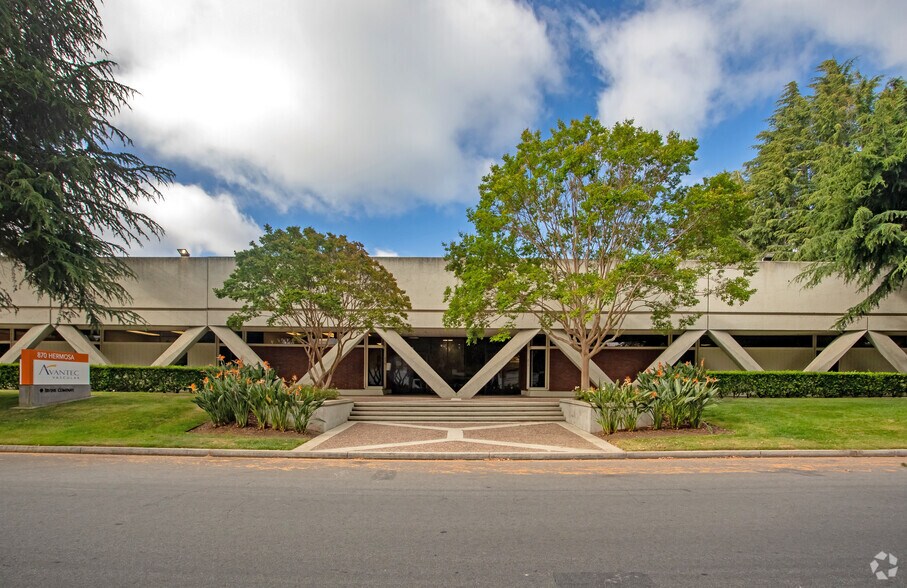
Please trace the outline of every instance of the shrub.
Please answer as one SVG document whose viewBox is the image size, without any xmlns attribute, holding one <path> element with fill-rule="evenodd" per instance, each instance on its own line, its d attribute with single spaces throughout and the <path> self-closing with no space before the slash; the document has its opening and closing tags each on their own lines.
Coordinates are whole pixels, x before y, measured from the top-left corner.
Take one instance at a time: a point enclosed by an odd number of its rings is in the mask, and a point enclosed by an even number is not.
<svg viewBox="0 0 907 588">
<path fill-rule="evenodd" d="M 320 390 L 294 383 L 288 384 L 267 365 L 244 365 L 241 361 L 225 363 L 221 357 L 217 366 L 209 367 L 201 387 L 191 384 L 188 389 L 196 394 L 194 402 L 208 414 L 215 426 L 220 426 L 233 423 L 240 427 L 249 425 L 250 415 L 254 416 L 259 429 L 270 427 L 279 431 L 285 431 L 291 426 L 298 432 L 304 432 L 314 412 L 329 398 L 337 398 L 337 390 Z"/>
<path fill-rule="evenodd" d="M 772 371 L 756 372 L 723 371 L 709 373 L 720 380 L 720 392 L 722 396 L 735 396 L 761 398 L 781 398 L 814 397 L 828 398 L 853 397 L 907 396 L 907 374 L 875 372 L 828 372 L 824 373 L 791 371 Z"/>
<path fill-rule="evenodd" d="M 166 366 L 92 365 L 90 369 L 90 378 L 92 390 L 99 391 L 175 392 L 186 389 L 193 383 L 199 386 L 206 374 L 206 367 Z M 0 364 L 0 389 L 17 389 L 19 385 L 19 364 Z"/>
<path fill-rule="evenodd" d="M 636 430 L 639 417 L 648 410 L 648 399 L 637 386 L 628 381 L 620 384 L 604 384 L 597 388 L 584 391 L 577 391 L 576 398 L 590 403 L 598 414 L 598 421 L 605 433 L 610 434 L 622 428 L 632 431 Z"/>
<path fill-rule="evenodd" d="M 688 363 L 673 365 L 660 365 L 653 369 L 640 373 L 637 378 L 637 384 L 644 396 L 648 398 L 648 405 L 653 417 L 653 428 L 661 428 L 666 418 L 671 428 L 679 428 L 685 424 L 697 428 L 701 425 L 703 412 L 708 405 L 714 403 L 718 395 L 718 387 L 714 385 L 718 380 L 708 375 L 702 364 L 697 365 Z"/>
</svg>

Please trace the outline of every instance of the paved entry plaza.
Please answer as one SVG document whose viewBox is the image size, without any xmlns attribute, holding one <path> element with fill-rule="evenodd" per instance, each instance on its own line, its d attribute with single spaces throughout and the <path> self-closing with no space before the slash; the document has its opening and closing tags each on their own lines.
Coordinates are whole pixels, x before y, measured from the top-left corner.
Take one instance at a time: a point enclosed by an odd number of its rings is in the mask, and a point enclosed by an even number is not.
<svg viewBox="0 0 907 588">
<path fill-rule="evenodd" d="M 530 454 L 613 453 L 621 450 L 597 437 L 566 423 L 558 422 L 515 422 L 509 423 L 445 422 L 441 423 L 349 422 L 312 440 L 296 450 L 308 452 L 431 453 L 523 453 Z"/>
</svg>

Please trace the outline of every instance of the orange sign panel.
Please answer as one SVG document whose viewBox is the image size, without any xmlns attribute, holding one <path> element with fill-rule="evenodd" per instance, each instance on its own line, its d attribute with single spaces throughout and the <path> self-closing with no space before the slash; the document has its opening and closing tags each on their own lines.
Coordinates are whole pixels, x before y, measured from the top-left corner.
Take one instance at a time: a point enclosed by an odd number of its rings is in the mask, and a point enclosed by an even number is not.
<svg viewBox="0 0 907 588">
<path fill-rule="evenodd" d="M 31 349 L 26 349 L 21 352 L 20 365 L 20 385 L 70 385 L 89 384 L 89 359 L 87 354 Z"/>
</svg>

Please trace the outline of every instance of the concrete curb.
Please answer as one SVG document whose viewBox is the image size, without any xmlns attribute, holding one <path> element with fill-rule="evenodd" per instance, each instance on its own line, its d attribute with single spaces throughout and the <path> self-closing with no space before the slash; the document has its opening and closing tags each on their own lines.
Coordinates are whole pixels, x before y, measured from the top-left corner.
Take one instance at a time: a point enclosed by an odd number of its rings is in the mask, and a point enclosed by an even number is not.
<svg viewBox="0 0 907 588">
<path fill-rule="evenodd" d="M 281 450 L 244 450 L 220 449 L 122 447 L 72 446 L 0 445 L 0 453 L 80 454 L 85 455 L 156 456 L 231 458 L 335 459 L 402 460 L 602 460 L 625 459 L 683 459 L 706 458 L 786 458 L 835 457 L 907 457 L 907 449 L 852 450 L 718 450 L 696 451 L 631 451 L 619 453 L 591 452 L 563 453 L 493 452 L 363 452 L 329 451 L 298 452 Z"/>
</svg>

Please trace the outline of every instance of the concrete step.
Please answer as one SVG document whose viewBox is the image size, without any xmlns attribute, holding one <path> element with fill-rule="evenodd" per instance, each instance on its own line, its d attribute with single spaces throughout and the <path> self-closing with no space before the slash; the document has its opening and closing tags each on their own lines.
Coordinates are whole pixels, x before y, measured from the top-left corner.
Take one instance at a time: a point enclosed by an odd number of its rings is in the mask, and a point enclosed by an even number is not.
<svg viewBox="0 0 907 588">
<path fill-rule="evenodd" d="M 564 421 L 563 415 L 551 416 L 526 417 L 509 415 L 503 416 L 493 416 L 487 415 L 478 416 L 474 415 L 467 417 L 460 417 L 448 415 L 430 417 L 410 415 L 386 416 L 377 416 L 373 415 L 365 416 L 350 415 L 349 421 L 370 422 L 468 422 L 560 422 Z"/>
<path fill-rule="evenodd" d="M 551 411 L 560 412 L 561 408 L 557 406 L 529 407 L 456 407 L 434 406 L 407 407 L 391 406 L 361 406 L 355 403 L 354 410 L 362 412 L 378 412 L 393 411 L 416 412 L 432 412 L 437 411 L 442 412 L 446 411 L 469 412 L 481 413 L 482 412 L 526 412 Z"/>
<path fill-rule="evenodd" d="M 358 413 L 354 411 L 350 416 L 363 418 L 380 417 L 416 417 L 426 419 L 445 417 L 468 419 L 482 417 L 492 417 L 497 418 L 508 417 L 529 419 L 545 417 L 563 418 L 562 412 L 538 412 L 516 413 L 475 413 L 453 412 L 389 412 L 367 413 Z"/>
<path fill-rule="evenodd" d="M 349 420 L 354 421 L 415 422 L 556 422 L 565 420 L 558 401 L 469 401 L 429 400 L 427 401 L 355 401 Z"/>
<path fill-rule="evenodd" d="M 468 401 L 456 401 L 442 400 L 440 401 L 354 401 L 356 407 L 387 407 L 404 408 L 408 409 L 421 407 L 480 408 L 559 408 L 559 402 L 542 401 L 524 402 L 506 402 L 476 401 L 472 402 Z"/>
</svg>

